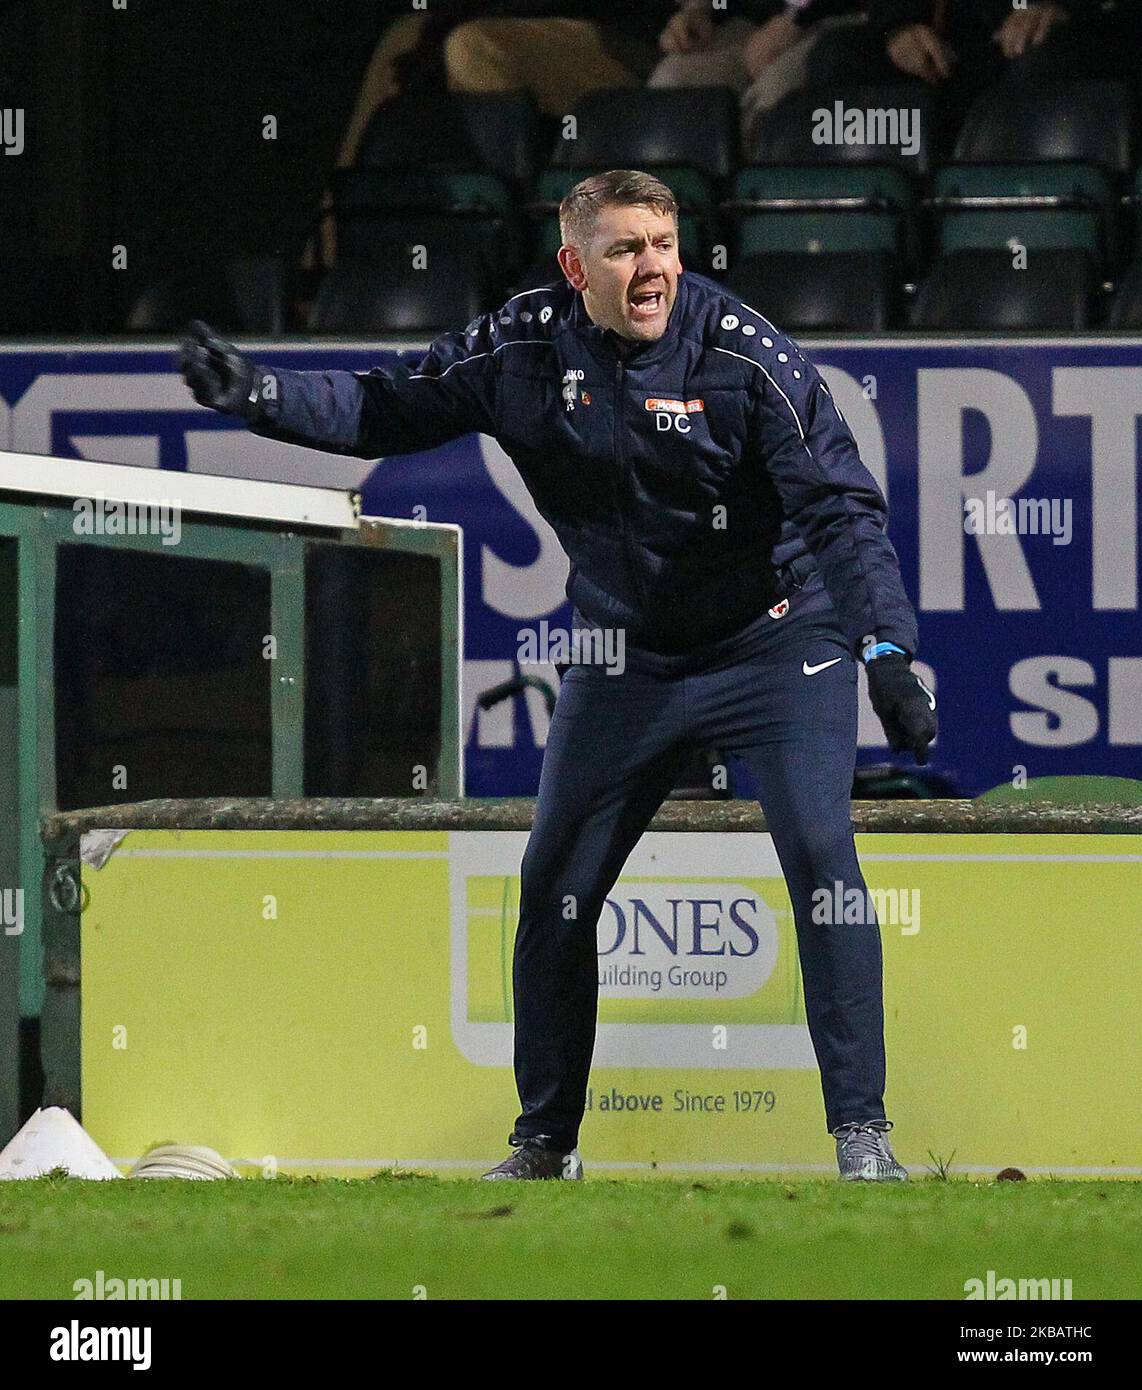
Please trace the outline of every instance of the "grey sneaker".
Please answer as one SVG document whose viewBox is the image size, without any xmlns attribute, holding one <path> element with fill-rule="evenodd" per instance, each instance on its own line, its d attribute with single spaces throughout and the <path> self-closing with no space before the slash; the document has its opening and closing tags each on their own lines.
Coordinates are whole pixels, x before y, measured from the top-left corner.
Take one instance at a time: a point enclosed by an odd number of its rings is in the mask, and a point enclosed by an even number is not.
<svg viewBox="0 0 1142 1390">
<path fill-rule="evenodd" d="M 577 1180 L 583 1178 L 583 1165 L 576 1150 L 565 1155 L 536 1141 L 526 1140 L 514 1147 L 511 1155 L 483 1176 L 483 1180 L 539 1180 L 566 1179 Z"/>
<path fill-rule="evenodd" d="M 897 1162 L 886 1135 L 893 1125 L 887 1120 L 860 1122 L 839 1125 L 832 1133 L 835 1139 L 840 1179 L 844 1181 L 908 1181 L 908 1172 Z"/>
</svg>

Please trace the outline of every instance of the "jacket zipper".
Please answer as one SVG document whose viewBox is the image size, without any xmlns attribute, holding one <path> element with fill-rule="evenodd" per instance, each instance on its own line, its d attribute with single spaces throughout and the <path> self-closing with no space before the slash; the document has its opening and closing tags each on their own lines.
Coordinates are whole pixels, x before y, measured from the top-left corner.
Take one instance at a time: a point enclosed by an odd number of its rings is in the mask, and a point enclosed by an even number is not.
<svg viewBox="0 0 1142 1390">
<path fill-rule="evenodd" d="M 620 357 L 616 363 L 616 386 L 614 450 L 621 483 L 629 492 L 632 504 L 636 501 L 622 446 L 625 391 L 625 369 L 623 361 Z M 625 512 L 620 503 L 620 522 L 625 552 L 633 589 L 643 610 L 646 606 L 644 590 Z"/>
</svg>

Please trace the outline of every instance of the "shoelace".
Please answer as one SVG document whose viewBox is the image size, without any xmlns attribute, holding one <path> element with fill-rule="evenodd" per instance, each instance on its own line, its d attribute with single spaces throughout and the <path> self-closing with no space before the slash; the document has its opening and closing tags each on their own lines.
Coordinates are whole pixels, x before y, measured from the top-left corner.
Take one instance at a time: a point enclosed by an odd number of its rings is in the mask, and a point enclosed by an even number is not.
<svg viewBox="0 0 1142 1390">
<path fill-rule="evenodd" d="M 548 1135 L 542 1135 L 531 1136 L 518 1140 L 509 1139 L 510 1146 L 516 1151 L 524 1149 L 535 1151 L 546 1152 L 550 1147 L 551 1141 Z"/>
<path fill-rule="evenodd" d="M 840 1126 L 834 1134 L 845 1146 L 846 1155 L 852 1154 L 859 1158 L 869 1158 L 883 1160 L 889 1160 L 886 1138 L 887 1132 L 891 1127 L 891 1121 L 878 1121 L 865 1124 L 853 1124 Z"/>
<path fill-rule="evenodd" d="M 512 1158 L 525 1157 L 529 1166 L 535 1169 L 542 1161 L 544 1156 L 548 1151 L 543 1141 L 547 1136 L 537 1136 L 533 1138 L 526 1138 L 516 1144 L 512 1145 L 513 1151 Z M 510 1157 L 505 1163 L 511 1161 Z"/>
</svg>

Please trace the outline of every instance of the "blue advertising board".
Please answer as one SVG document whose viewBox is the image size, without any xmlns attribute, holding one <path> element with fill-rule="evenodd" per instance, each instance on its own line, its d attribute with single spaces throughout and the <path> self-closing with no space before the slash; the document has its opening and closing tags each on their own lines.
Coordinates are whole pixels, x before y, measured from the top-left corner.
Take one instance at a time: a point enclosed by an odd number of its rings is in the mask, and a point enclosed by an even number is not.
<svg viewBox="0 0 1142 1390">
<path fill-rule="evenodd" d="M 920 622 L 920 667 L 938 689 L 942 723 L 932 763 L 965 796 L 1017 778 L 1084 773 L 1142 777 L 1142 629 L 1139 622 L 1139 422 L 1142 417 L 1142 341 L 1127 339 L 899 339 L 806 340 L 891 507 L 890 530 Z M 486 711 L 476 708 L 478 695 L 515 675 L 523 632 L 571 624 L 564 594 L 567 563 L 506 456 L 493 440 L 473 435 L 422 454 L 370 463 L 264 440 L 194 404 L 175 370 L 172 349 L 151 344 L 0 345 L 0 442 L 16 451 L 360 489 L 367 513 L 457 523 L 466 531 L 464 675 L 467 739 L 467 792 L 484 796 L 535 793 L 548 720 L 543 691 L 532 688 Z M 365 370 L 399 360 L 394 344 L 330 343 L 288 346 L 250 342 L 243 345 L 265 363 L 306 370 Z M 890 756 L 861 684 L 860 762 L 885 762 Z"/>
</svg>

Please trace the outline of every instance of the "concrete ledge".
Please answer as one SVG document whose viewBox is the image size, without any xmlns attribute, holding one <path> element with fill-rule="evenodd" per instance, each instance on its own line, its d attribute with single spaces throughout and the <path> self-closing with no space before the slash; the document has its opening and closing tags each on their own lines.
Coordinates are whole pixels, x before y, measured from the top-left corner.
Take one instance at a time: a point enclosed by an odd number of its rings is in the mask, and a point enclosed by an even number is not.
<svg viewBox="0 0 1142 1390">
<path fill-rule="evenodd" d="M 57 813 L 41 819 L 41 835 L 48 850 L 76 844 L 83 831 L 97 829 L 135 829 L 530 830 L 536 804 L 533 798 L 429 800 L 406 798 L 370 799 L 313 798 L 300 800 L 207 798 L 190 800 L 163 799 Z M 948 799 L 855 801 L 851 810 L 856 831 L 890 833 L 1003 834 L 1105 834 L 1142 833 L 1142 807 L 1095 803 L 1066 805 L 1030 801 L 1017 806 Z M 677 801 L 665 802 L 648 828 L 661 831 L 764 831 L 767 825 L 756 803 L 749 801 Z"/>
</svg>

